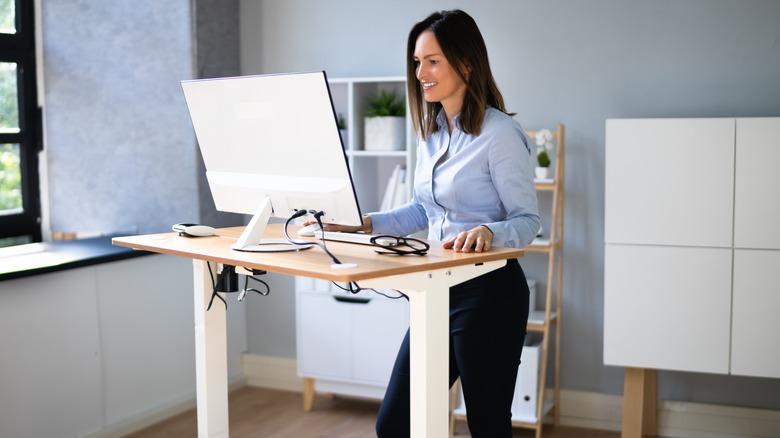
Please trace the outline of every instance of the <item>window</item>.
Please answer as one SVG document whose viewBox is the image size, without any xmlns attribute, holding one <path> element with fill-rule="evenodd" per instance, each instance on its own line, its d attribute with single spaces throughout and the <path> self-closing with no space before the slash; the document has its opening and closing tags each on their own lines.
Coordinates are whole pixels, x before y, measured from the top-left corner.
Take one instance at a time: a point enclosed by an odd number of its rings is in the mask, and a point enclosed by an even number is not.
<svg viewBox="0 0 780 438">
<path fill-rule="evenodd" d="M 0 247 L 41 240 L 39 179 L 38 174 L 38 153 L 41 145 L 40 136 L 41 117 L 37 102 L 33 2 L 26 0 L 0 0 Z"/>
</svg>

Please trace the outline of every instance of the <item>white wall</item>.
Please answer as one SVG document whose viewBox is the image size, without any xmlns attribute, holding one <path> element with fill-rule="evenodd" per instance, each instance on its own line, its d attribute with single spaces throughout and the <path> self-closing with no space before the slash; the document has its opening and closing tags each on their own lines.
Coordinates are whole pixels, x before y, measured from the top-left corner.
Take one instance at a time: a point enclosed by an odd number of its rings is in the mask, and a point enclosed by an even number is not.
<svg viewBox="0 0 780 438">
<path fill-rule="evenodd" d="M 518 113 L 517 118 L 526 129 L 552 128 L 558 121 L 567 125 L 564 289 L 565 311 L 562 346 L 562 382 L 565 389 L 613 393 L 622 393 L 623 370 L 602 365 L 604 232 L 604 123 L 608 117 L 780 116 L 780 44 L 780 3 L 771 0 L 719 1 L 562 0 L 538 1 L 499 0 L 469 1 L 400 0 L 392 3 L 351 0 L 320 2 L 308 0 L 241 0 L 241 73 L 248 74 L 325 69 L 330 77 L 404 75 L 406 34 L 411 25 L 436 9 L 461 7 L 477 19 L 488 45 L 493 70 L 509 109 Z M 663 372 L 659 373 L 659 396 L 663 399 L 780 409 L 780 380 Z M 272 309 L 250 307 L 250 352 L 294 358 L 294 344 L 255 341 L 257 333 L 294 332 L 293 305 L 280 306 L 288 315 L 275 312 L 273 321 L 261 318 Z M 530 255 L 522 262 L 529 275 L 541 280 L 545 261 Z M 292 290 L 292 280 L 280 276 L 277 284 Z M 279 299 L 292 300 L 292 293 Z"/>
<path fill-rule="evenodd" d="M 195 394 L 194 304 L 192 266 L 191 260 L 171 256 L 153 255 L 121 261 L 0 282 L 0 353 L 0 438 L 84 436 L 120 426 L 154 412 L 181 406 L 191 408 Z M 244 306 L 229 300 L 228 314 L 228 370 L 232 380 L 243 378 L 239 355 L 247 349 L 246 312 Z M 220 302 L 211 311 L 225 311 Z"/>
</svg>

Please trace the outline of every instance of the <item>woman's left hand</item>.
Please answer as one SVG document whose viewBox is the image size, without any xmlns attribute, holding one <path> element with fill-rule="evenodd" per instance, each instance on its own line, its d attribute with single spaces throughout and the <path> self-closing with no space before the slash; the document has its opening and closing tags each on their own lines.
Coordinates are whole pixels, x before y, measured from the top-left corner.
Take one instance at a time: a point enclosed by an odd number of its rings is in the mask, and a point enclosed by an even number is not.
<svg viewBox="0 0 780 438">
<path fill-rule="evenodd" d="M 443 243 L 443 249 L 453 249 L 457 252 L 485 252 L 490 250 L 493 236 L 492 232 L 488 227 L 480 225 L 468 231 L 459 233 L 454 239 Z"/>
</svg>

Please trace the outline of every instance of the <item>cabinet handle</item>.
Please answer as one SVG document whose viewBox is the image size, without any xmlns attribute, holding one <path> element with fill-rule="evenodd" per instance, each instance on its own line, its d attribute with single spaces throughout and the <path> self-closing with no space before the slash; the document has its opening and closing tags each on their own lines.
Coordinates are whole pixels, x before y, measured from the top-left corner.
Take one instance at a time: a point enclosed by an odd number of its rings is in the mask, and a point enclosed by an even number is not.
<svg viewBox="0 0 780 438">
<path fill-rule="evenodd" d="M 371 300 L 371 298 L 351 297 L 337 296 L 332 297 L 337 301 L 339 302 L 359 304 L 368 304 Z"/>
</svg>

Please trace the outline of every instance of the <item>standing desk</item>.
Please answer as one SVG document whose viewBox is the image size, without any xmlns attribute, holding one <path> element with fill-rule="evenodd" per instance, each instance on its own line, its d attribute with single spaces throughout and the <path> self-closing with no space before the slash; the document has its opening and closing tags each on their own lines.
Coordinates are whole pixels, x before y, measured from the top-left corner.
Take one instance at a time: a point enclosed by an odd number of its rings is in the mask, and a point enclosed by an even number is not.
<svg viewBox="0 0 780 438">
<path fill-rule="evenodd" d="M 317 247 L 302 251 L 265 253 L 239 252 L 230 248 L 243 231 L 243 227 L 218 229 L 216 236 L 193 238 L 183 237 L 175 233 L 166 233 L 114 238 L 114 245 L 193 259 L 195 309 L 196 374 L 198 437 L 228 437 L 228 386 L 226 342 L 226 313 L 217 299 L 210 311 L 206 310 L 213 291 L 212 275 L 217 263 L 277 273 L 303 276 L 339 282 L 358 282 L 362 288 L 398 289 L 409 297 L 411 372 L 411 437 L 416 438 L 448 438 L 449 392 L 448 372 L 449 366 L 449 287 L 504 266 L 507 259 L 524 256 L 524 250 L 495 247 L 484 253 L 462 253 L 441 249 L 441 242 L 429 241 L 431 247 L 426 257 L 376 254 L 372 246 L 329 241 L 326 247 L 344 263 L 356 263 L 357 268 L 333 269 L 330 257 Z M 283 238 L 283 224 L 269 224 L 264 235 L 268 238 Z M 291 234 L 298 229 L 290 226 Z M 301 240 L 315 240 L 311 238 L 297 238 Z"/>
</svg>

